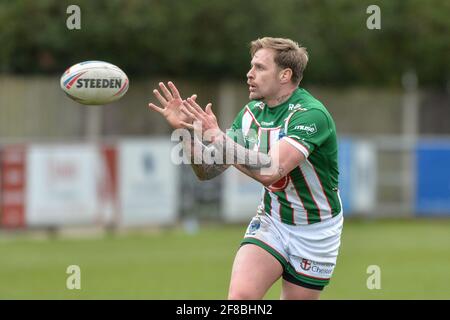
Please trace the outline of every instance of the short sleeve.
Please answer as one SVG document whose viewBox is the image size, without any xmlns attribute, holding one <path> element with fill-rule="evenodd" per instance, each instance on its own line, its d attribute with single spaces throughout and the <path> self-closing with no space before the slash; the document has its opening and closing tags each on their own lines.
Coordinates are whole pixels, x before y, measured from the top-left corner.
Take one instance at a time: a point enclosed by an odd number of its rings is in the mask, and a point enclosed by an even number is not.
<svg viewBox="0 0 450 320">
<path fill-rule="evenodd" d="M 282 138 L 295 147 L 307 157 L 318 147 L 320 147 L 327 139 L 330 136 L 331 132 L 327 116 L 323 111 L 316 109 L 312 109 L 305 111 L 297 111 L 290 116 L 287 120 L 285 128 L 285 136 Z"/>
</svg>

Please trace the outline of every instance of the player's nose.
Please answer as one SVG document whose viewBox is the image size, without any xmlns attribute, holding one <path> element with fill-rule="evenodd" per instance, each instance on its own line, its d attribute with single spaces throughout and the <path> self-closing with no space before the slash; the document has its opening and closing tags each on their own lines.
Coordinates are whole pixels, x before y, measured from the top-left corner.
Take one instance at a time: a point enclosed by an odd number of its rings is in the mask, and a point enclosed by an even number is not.
<svg viewBox="0 0 450 320">
<path fill-rule="evenodd" d="M 254 79 L 253 70 L 253 68 L 249 70 L 246 75 L 248 79 Z"/>
</svg>

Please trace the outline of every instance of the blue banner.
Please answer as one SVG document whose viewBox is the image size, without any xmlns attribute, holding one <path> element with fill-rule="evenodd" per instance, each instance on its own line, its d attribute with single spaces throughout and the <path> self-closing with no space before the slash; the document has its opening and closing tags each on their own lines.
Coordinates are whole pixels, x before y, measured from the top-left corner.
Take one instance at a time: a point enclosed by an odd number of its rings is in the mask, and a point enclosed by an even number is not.
<svg viewBox="0 0 450 320">
<path fill-rule="evenodd" d="M 450 215 L 450 141 L 428 140 L 423 140 L 418 143 L 416 150 L 416 177 L 415 210 L 418 215 Z"/>
</svg>

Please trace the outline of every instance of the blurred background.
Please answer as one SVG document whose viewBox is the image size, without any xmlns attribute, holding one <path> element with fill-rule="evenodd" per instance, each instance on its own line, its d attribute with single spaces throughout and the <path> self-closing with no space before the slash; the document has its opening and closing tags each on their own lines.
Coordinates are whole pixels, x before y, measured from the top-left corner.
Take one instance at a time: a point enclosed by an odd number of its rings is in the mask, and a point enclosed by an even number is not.
<svg viewBox="0 0 450 320">
<path fill-rule="evenodd" d="M 261 36 L 288 37 L 306 46 L 311 57 L 301 85 L 325 104 L 335 120 L 339 137 L 340 188 L 346 216 L 341 252 L 333 279 L 323 295 L 324 299 L 450 299 L 450 261 L 450 2 L 443 0 L 362 1 L 352 0 L 206 1 L 144 0 L 112 1 L 0 0 L 0 207 L 0 298 L 52 298 L 226 299 L 232 261 L 249 220 L 253 216 L 260 197 L 260 185 L 231 169 L 211 181 L 199 182 L 188 165 L 175 165 L 170 160 L 175 141 L 171 141 L 171 130 L 161 116 L 147 109 L 148 102 L 156 102 L 151 93 L 160 81 L 173 80 L 184 97 L 196 93 L 202 106 L 211 101 L 222 129 L 226 129 L 249 99 L 245 76 L 250 64 L 249 42 Z M 83 106 L 67 98 L 59 86 L 60 75 L 70 66 L 85 60 L 103 60 L 119 66 L 130 78 L 130 89 L 120 101 L 106 106 Z M 82 289 L 67 289 L 67 266 L 80 266 Z M 381 267 L 381 289 L 368 288 L 368 266 Z M 379 7 L 379 28 L 370 29 L 376 11 L 367 10 L 372 4 Z M 280 290 L 279 283 L 266 296 L 277 300 Z"/>
</svg>

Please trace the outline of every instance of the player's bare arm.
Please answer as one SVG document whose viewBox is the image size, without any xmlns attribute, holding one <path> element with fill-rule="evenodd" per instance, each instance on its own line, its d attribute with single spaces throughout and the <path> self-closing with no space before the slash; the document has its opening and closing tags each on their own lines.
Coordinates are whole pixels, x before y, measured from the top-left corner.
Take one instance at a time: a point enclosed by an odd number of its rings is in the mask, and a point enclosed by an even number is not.
<svg viewBox="0 0 450 320">
<path fill-rule="evenodd" d="M 183 101 L 178 90 L 174 84 L 169 81 L 168 84 L 169 90 L 164 83 L 160 82 L 159 85 L 162 95 L 157 89 L 153 89 L 153 93 L 160 103 L 161 107 L 151 103 L 148 104 L 149 108 L 161 114 L 174 129 L 185 128 L 187 124 L 191 124 L 194 120 L 181 110 L 183 106 Z M 192 139 L 189 141 L 183 141 L 183 146 L 184 154 L 191 155 L 191 165 L 194 172 L 200 180 L 209 180 L 219 175 L 227 169 L 230 165 L 220 164 L 210 164 L 202 163 L 198 164 L 194 163 L 195 157 L 201 156 L 201 155 L 205 147 L 200 141 L 201 148 L 196 155 L 197 149 L 193 148 L 195 140 L 194 134 L 191 134 Z M 197 97 L 194 93 L 189 99 L 195 101 Z"/>
<path fill-rule="evenodd" d="M 221 163 L 215 163 L 209 164 L 202 162 L 202 157 L 206 148 L 210 148 L 212 146 L 206 146 L 204 145 L 201 137 L 197 137 L 194 130 L 190 130 L 190 139 L 183 140 L 183 150 L 185 154 L 190 155 L 190 160 L 191 166 L 198 179 L 203 181 L 205 180 L 209 180 L 219 175 L 225 171 L 229 166 L 229 165 L 223 162 Z"/>
<path fill-rule="evenodd" d="M 285 176 L 305 159 L 304 155 L 289 143 L 285 141 L 275 143 L 268 154 L 247 149 L 226 136 L 220 129 L 217 123 L 217 119 L 211 109 L 211 104 L 209 103 L 204 110 L 192 99 L 188 98 L 183 104 L 182 111 L 187 117 L 195 120 L 193 124 L 183 122 L 182 124 L 187 128 L 198 130 L 195 126 L 201 126 L 201 129 L 209 133 L 212 142 L 208 147 L 216 149 L 222 159 L 223 163 L 232 163 L 236 168 L 245 174 L 261 183 L 265 186 L 269 186 Z"/>
<path fill-rule="evenodd" d="M 274 144 L 268 154 L 271 162 L 271 166 L 269 170 L 261 171 L 263 170 L 251 170 L 248 166 L 240 164 L 233 165 L 239 170 L 250 177 L 258 181 L 267 187 L 284 177 L 301 163 L 305 160 L 305 156 L 288 142 L 282 140 Z"/>
</svg>

